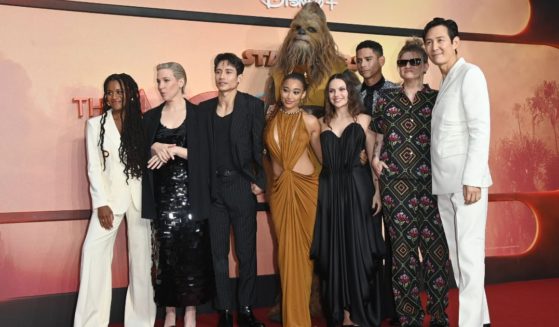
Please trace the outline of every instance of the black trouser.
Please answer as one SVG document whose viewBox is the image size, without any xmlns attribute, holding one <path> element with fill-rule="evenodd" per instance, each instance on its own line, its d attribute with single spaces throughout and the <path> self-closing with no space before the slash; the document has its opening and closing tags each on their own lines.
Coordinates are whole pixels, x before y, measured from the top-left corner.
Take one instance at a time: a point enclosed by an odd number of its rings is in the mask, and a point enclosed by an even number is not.
<svg viewBox="0 0 559 327">
<path fill-rule="evenodd" d="M 232 226 L 233 230 L 235 250 L 239 265 L 238 294 L 238 306 L 252 306 L 254 302 L 256 274 L 256 197 L 252 194 L 250 182 L 239 172 L 227 170 L 217 171 L 217 179 L 216 188 L 213 193 L 215 197 L 212 201 L 211 210 L 211 216 L 209 220 L 211 244 L 216 285 L 216 292 L 215 307 L 219 310 L 232 309 L 234 304 L 229 274 L 230 231 Z"/>
</svg>

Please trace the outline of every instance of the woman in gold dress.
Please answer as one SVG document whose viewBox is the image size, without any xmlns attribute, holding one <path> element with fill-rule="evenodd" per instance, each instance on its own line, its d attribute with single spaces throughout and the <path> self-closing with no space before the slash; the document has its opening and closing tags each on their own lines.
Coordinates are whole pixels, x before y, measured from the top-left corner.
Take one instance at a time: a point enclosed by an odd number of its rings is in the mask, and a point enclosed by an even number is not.
<svg viewBox="0 0 559 327">
<path fill-rule="evenodd" d="M 278 262 L 282 291 L 282 321 L 285 326 L 296 327 L 311 327 L 309 307 L 313 266 L 309 253 L 316 214 L 318 183 L 321 156 L 320 147 L 320 125 L 317 118 L 303 111 L 300 104 L 305 95 L 307 85 L 304 76 L 298 73 L 293 73 L 285 76 L 280 92 L 281 98 L 278 104 L 270 110 L 264 136 L 265 143 L 270 156 L 273 176 L 271 186 L 269 202 L 276 235 L 278 240 Z"/>
</svg>

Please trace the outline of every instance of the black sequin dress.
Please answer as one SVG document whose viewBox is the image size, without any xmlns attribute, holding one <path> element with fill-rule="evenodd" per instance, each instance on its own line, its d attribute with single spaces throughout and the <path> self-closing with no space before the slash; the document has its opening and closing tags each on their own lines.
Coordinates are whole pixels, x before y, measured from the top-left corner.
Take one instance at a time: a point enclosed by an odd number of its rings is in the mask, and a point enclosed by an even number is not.
<svg viewBox="0 0 559 327">
<path fill-rule="evenodd" d="M 197 305 L 205 302 L 213 297 L 213 273 L 210 244 L 207 220 L 193 221 L 192 204 L 189 199 L 188 174 L 188 161 L 181 158 L 177 157 L 154 172 L 155 199 L 157 210 L 157 219 L 153 220 L 154 252 L 154 279 L 155 301 L 159 306 L 179 307 Z M 170 129 L 160 124 L 156 133 L 155 142 L 180 145 L 187 148 L 186 131 L 186 119 L 178 128 Z"/>
</svg>

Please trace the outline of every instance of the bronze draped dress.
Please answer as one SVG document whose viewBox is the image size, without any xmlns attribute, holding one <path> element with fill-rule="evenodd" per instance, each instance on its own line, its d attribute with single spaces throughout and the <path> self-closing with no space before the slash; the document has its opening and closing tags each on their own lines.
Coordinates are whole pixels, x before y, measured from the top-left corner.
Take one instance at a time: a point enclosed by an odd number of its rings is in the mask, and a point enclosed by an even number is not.
<svg viewBox="0 0 559 327">
<path fill-rule="evenodd" d="M 310 245 L 313 238 L 313 232 L 316 214 L 318 187 L 318 178 L 320 170 L 320 164 L 314 153 L 310 144 L 310 137 L 305 125 L 302 112 L 295 114 L 287 114 L 279 111 L 268 123 L 264 133 L 264 140 L 271 158 L 281 166 L 283 170 L 280 175 L 274 178 L 271 186 L 269 202 L 276 235 L 278 242 L 278 262 L 282 291 L 282 317 L 284 326 L 296 327 L 300 326 L 307 327 L 311 326 L 309 307 L 312 280 L 313 264 L 309 257 Z M 306 151 L 314 167 L 313 173 L 308 175 L 302 174 L 293 170 L 294 166 Z M 278 140 L 273 137 L 277 130 Z"/>
</svg>

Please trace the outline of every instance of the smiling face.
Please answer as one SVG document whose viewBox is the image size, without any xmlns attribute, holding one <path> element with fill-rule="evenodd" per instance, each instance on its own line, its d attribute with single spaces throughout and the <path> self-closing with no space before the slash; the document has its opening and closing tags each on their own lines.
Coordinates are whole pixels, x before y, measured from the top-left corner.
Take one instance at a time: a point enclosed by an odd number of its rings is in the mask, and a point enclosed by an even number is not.
<svg viewBox="0 0 559 327">
<path fill-rule="evenodd" d="M 283 109 L 287 111 L 298 108 L 303 99 L 306 94 L 304 90 L 304 86 L 302 82 L 296 79 L 292 78 L 288 78 L 283 82 L 282 87 L 280 91 L 281 100 Z"/>
<path fill-rule="evenodd" d="M 115 111 L 120 111 L 123 109 L 125 102 L 125 92 L 118 80 L 110 80 L 105 91 L 105 100 L 110 107 Z"/>
<path fill-rule="evenodd" d="M 337 109 L 348 106 L 348 90 L 345 81 L 338 79 L 334 79 L 329 82 L 328 89 L 329 101 L 332 106 Z"/>
<path fill-rule="evenodd" d="M 217 64 L 214 73 L 215 80 L 216 86 L 220 92 L 224 92 L 231 91 L 237 89 L 241 79 L 241 75 L 238 75 L 236 68 L 227 61 L 223 60 Z"/>
<path fill-rule="evenodd" d="M 460 40 L 458 36 L 457 36 L 451 41 L 447 27 L 442 25 L 437 25 L 428 30 L 425 36 L 425 47 L 430 60 L 442 70 L 447 72 L 454 64 L 458 60 L 456 51 L 459 45 Z"/>
<path fill-rule="evenodd" d="M 186 83 L 183 78 L 177 79 L 174 75 L 172 70 L 167 68 L 157 70 L 157 82 L 158 90 L 160 94 L 164 101 L 168 101 L 174 99 L 175 97 L 182 96 L 182 88 Z"/>
<path fill-rule="evenodd" d="M 423 80 L 423 77 L 426 72 L 428 68 L 428 63 L 424 62 L 421 55 L 412 51 L 404 52 L 400 57 L 398 61 L 399 62 L 405 63 L 405 65 L 398 65 L 398 69 L 400 76 L 404 81 Z"/>
<path fill-rule="evenodd" d="M 356 51 L 356 58 L 355 58 L 359 74 L 363 77 L 365 81 L 373 79 L 382 74 L 381 70 L 384 63 L 384 56 L 380 56 L 376 53 L 370 48 L 362 48 Z"/>
</svg>

